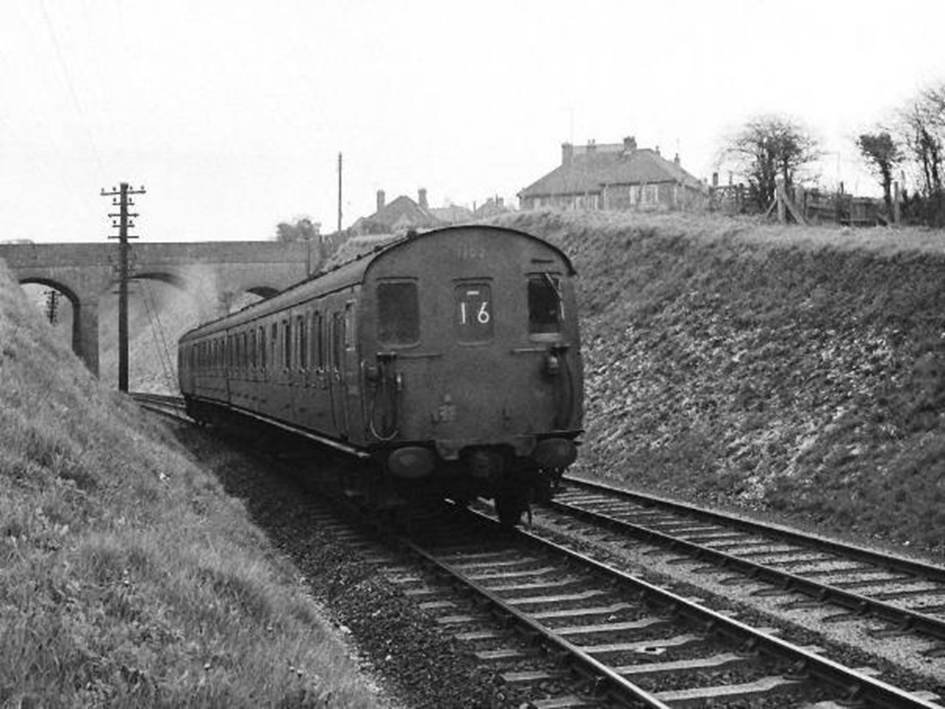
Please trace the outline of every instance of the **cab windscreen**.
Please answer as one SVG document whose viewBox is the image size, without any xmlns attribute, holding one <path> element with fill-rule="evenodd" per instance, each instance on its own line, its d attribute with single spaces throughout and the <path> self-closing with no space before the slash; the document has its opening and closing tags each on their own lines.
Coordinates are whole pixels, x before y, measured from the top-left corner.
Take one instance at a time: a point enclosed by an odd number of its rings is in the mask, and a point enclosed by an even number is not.
<svg viewBox="0 0 945 709">
<path fill-rule="evenodd" d="M 545 273 L 528 276 L 528 300 L 529 330 L 530 334 L 553 333 L 560 331 L 561 323 L 563 316 L 563 307 L 558 277 Z"/>
<path fill-rule="evenodd" d="M 412 282 L 390 282 L 378 284 L 377 290 L 378 310 L 378 340 L 384 344 L 398 345 L 413 344 L 419 340 L 419 313 L 417 284 Z"/>
</svg>

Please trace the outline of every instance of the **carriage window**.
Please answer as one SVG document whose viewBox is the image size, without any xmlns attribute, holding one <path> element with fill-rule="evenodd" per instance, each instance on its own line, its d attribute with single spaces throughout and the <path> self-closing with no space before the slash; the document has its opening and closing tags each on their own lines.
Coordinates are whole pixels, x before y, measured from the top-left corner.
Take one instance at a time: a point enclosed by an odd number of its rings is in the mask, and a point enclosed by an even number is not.
<svg viewBox="0 0 945 709">
<path fill-rule="evenodd" d="M 272 363 L 273 369 L 276 369 L 278 365 L 277 356 L 278 334 L 278 323 L 272 323 L 270 331 L 270 347 L 271 345 L 270 362 Z"/>
<path fill-rule="evenodd" d="M 378 284 L 377 290 L 378 310 L 378 340 L 384 344 L 399 345 L 413 344 L 419 340 L 419 309 L 417 284 L 412 282 L 388 282 Z"/>
<path fill-rule="evenodd" d="M 485 283 L 465 283 L 456 286 L 455 292 L 457 335 L 458 341 L 468 343 L 488 341 L 493 337 L 493 306 L 491 296 L 491 287 Z"/>
<path fill-rule="evenodd" d="M 344 344 L 345 348 L 350 350 L 354 344 L 354 309 L 352 301 L 345 304 L 344 319 Z"/>
<path fill-rule="evenodd" d="M 292 344 L 291 323 L 287 320 L 283 320 L 283 362 L 285 370 L 291 367 Z"/>
<path fill-rule="evenodd" d="M 257 342 L 256 329 L 254 328 L 250 330 L 249 339 L 249 363 L 251 367 L 255 369 L 257 364 Z"/>
<path fill-rule="evenodd" d="M 312 336 L 314 343 L 314 366 L 319 370 L 324 369 L 325 364 L 324 337 L 322 323 L 323 319 L 321 313 L 317 312 L 313 315 Z"/>
<path fill-rule="evenodd" d="M 337 312 L 332 315 L 332 365 L 334 369 L 341 369 L 343 364 L 344 342 L 344 319 L 342 313 Z"/>
<path fill-rule="evenodd" d="M 296 322 L 298 334 L 298 352 L 297 365 L 299 369 L 303 370 L 307 369 L 307 354 L 308 350 L 306 321 L 303 316 L 297 316 Z"/>
<path fill-rule="evenodd" d="M 265 328 L 261 325 L 258 329 L 259 357 L 259 365 L 261 369 L 266 369 L 266 351 Z"/>
<path fill-rule="evenodd" d="M 529 275 L 528 287 L 529 332 L 533 334 L 555 333 L 560 331 L 564 313 L 560 287 L 560 279 L 556 276 L 546 273 Z"/>
</svg>

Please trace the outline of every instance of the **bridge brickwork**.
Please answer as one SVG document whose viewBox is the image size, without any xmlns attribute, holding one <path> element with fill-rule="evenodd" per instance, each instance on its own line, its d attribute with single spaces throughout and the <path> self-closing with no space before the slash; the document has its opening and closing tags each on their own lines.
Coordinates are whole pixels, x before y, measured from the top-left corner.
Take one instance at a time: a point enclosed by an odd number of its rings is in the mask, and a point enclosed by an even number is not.
<svg viewBox="0 0 945 709">
<path fill-rule="evenodd" d="M 304 242 L 286 243 L 270 241 L 233 242 L 219 241 L 182 243 L 134 243 L 130 249 L 133 278 L 160 280 L 174 285 L 212 303 L 205 314 L 211 318 L 218 314 L 217 305 L 227 296 L 249 292 L 264 296 L 270 295 L 304 278 L 310 268 L 313 273 L 319 266 L 317 245 Z M 47 243 L 43 244 L 0 244 L 0 259 L 4 260 L 11 273 L 21 284 L 36 283 L 55 288 L 68 298 L 73 308 L 73 350 L 97 376 L 99 368 L 98 304 L 101 298 L 117 285 L 117 245 L 104 243 Z"/>
</svg>

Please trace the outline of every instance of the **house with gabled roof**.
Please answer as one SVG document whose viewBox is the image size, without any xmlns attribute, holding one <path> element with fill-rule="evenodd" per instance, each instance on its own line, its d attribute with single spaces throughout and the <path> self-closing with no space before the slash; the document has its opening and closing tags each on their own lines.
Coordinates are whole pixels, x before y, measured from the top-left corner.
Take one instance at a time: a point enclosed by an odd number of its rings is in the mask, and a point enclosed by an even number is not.
<svg viewBox="0 0 945 709">
<path fill-rule="evenodd" d="M 511 211 L 504 203 L 504 199 L 496 195 L 487 199 L 484 203 L 475 208 L 474 215 L 476 219 L 482 219 L 491 218 Z"/>
<path fill-rule="evenodd" d="M 429 212 L 436 218 L 445 224 L 452 225 L 464 224 L 472 221 L 474 217 L 473 212 L 464 206 L 452 204 L 449 204 L 443 207 L 438 207 L 429 208 Z"/>
<path fill-rule="evenodd" d="M 563 143 L 561 165 L 518 193 L 522 210 L 542 208 L 609 210 L 647 209 L 656 210 L 690 209 L 704 206 L 707 193 L 705 185 L 681 167 L 678 153 L 672 162 L 663 158 L 658 149 L 638 148 L 634 137 L 626 137 L 622 143 L 597 145 L 593 140 L 585 146 L 575 146 L 570 143 Z"/>
<path fill-rule="evenodd" d="M 376 212 L 366 217 L 362 217 L 355 221 L 351 228 L 355 234 L 385 234 L 405 232 L 410 229 L 431 228 L 445 224 L 431 213 L 427 203 L 426 189 L 419 189 L 417 202 L 402 194 L 387 204 L 384 190 L 378 190 L 376 198 Z"/>
</svg>

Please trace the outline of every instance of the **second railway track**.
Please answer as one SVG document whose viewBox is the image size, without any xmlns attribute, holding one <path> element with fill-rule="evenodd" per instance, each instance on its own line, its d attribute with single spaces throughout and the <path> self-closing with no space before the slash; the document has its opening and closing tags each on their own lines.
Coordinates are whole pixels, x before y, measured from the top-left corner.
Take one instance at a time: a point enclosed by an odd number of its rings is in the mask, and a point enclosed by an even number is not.
<svg viewBox="0 0 945 709">
<path fill-rule="evenodd" d="M 945 568 L 836 541 L 775 525 L 771 525 L 571 477 L 563 490 L 548 507 L 633 538 L 643 540 L 753 579 L 867 616 L 887 622 L 891 632 L 920 634 L 934 640 L 927 654 L 945 656 Z"/>
</svg>

